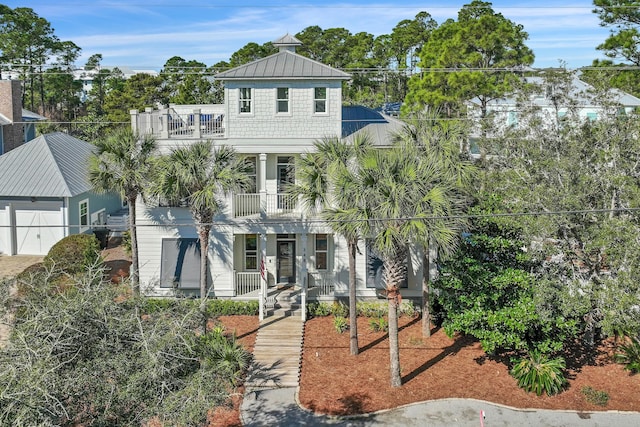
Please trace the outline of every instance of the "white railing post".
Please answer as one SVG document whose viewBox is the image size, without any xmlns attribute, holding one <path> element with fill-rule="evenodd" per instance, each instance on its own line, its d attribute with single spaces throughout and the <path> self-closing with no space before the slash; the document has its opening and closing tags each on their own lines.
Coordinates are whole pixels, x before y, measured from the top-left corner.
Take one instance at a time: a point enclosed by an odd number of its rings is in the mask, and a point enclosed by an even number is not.
<svg viewBox="0 0 640 427">
<path fill-rule="evenodd" d="M 301 234 L 302 256 L 302 263 L 301 274 L 302 278 L 301 301 L 301 318 L 302 322 L 306 322 L 306 300 L 308 275 L 307 258 L 307 232 Z"/>
<path fill-rule="evenodd" d="M 264 307 L 267 295 L 267 284 L 268 276 L 266 266 L 266 253 L 267 239 L 266 234 L 262 233 L 260 235 L 261 258 L 260 263 L 260 281 L 259 304 L 259 321 L 262 321 L 264 318 Z"/>
<path fill-rule="evenodd" d="M 194 109 L 193 112 L 193 136 L 196 138 L 201 138 L 201 110 L 199 109 Z"/>
<path fill-rule="evenodd" d="M 169 138 L 170 128 L 169 130 L 170 125 L 169 120 L 169 111 L 168 109 L 165 109 L 161 110 L 161 118 L 162 128 L 160 131 L 160 138 L 167 139 Z"/>
</svg>

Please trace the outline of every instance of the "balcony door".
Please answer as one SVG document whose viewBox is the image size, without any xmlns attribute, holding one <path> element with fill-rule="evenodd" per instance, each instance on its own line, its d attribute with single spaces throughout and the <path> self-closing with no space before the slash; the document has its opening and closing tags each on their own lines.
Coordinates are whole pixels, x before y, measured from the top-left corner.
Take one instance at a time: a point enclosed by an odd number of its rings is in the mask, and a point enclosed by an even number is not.
<svg viewBox="0 0 640 427">
<path fill-rule="evenodd" d="M 288 237 L 278 237 L 277 244 L 277 284 L 293 284 L 296 280 L 296 267 L 295 258 L 296 254 L 295 235 L 285 235 Z"/>
</svg>

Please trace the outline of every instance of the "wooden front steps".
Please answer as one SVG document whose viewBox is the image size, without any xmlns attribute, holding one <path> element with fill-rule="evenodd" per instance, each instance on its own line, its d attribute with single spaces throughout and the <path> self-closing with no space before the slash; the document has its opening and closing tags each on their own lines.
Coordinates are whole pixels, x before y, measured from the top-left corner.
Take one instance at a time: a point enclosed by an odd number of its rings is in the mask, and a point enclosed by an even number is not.
<svg viewBox="0 0 640 427">
<path fill-rule="evenodd" d="M 245 384 L 247 390 L 255 389 L 289 387 L 297 387 L 299 378 L 304 325 L 301 319 L 301 309 L 297 300 L 299 296 L 297 291 L 293 289 L 285 289 L 269 295 L 274 297 L 273 308 L 267 310 L 265 319 L 261 322 L 254 346 L 253 358 Z"/>
</svg>

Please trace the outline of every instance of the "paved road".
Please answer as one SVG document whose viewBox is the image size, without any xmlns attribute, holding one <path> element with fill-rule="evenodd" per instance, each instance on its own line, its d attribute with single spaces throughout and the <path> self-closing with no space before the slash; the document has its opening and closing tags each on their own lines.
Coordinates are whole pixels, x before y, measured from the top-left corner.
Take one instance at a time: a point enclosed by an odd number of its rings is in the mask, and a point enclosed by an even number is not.
<svg viewBox="0 0 640 427">
<path fill-rule="evenodd" d="M 519 410 L 476 400 L 464 399 L 446 399 L 409 405 L 396 409 L 355 417 L 331 417 L 323 415 L 316 415 L 300 407 L 297 401 L 297 388 L 282 388 L 270 390 L 251 391 L 245 394 L 241 409 L 241 418 L 244 427 L 279 426 L 283 427 L 304 426 L 320 426 L 327 425 L 348 427 L 399 426 L 407 427 L 438 426 L 462 426 L 477 427 L 482 425 L 486 427 L 505 426 L 575 427 L 640 427 L 640 413 L 610 411 L 606 412 L 589 412 L 538 410 Z M 485 417 L 481 424 L 479 411 L 484 411 Z"/>
</svg>

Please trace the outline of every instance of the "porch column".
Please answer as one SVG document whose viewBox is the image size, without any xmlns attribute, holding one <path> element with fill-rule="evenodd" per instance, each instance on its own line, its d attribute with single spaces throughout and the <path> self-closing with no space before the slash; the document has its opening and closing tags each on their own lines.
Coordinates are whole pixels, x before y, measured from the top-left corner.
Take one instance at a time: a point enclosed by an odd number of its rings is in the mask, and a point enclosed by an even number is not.
<svg viewBox="0 0 640 427">
<path fill-rule="evenodd" d="M 266 216 L 267 210 L 267 196 L 266 187 L 267 153 L 260 153 L 259 156 L 258 179 L 257 185 L 259 190 L 260 198 L 260 205 L 261 207 L 260 212 L 262 216 Z M 266 246 L 266 239 L 265 244 Z"/>
<path fill-rule="evenodd" d="M 266 267 L 266 254 L 267 238 L 266 234 L 262 233 L 260 235 L 260 250 L 261 254 L 260 265 L 260 272 L 261 276 L 260 281 L 259 304 L 259 321 L 262 321 L 264 318 L 264 309 L 267 293 L 267 283 L 268 277 Z"/>
<path fill-rule="evenodd" d="M 307 232 L 301 234 L 302 257 L 301 274 L 302 278 L 301 291 L 301 318 L 304 323 L 306 320 L 306 306 L 307 284 L 308 279 L 307 256 Z"/>
</svg>

